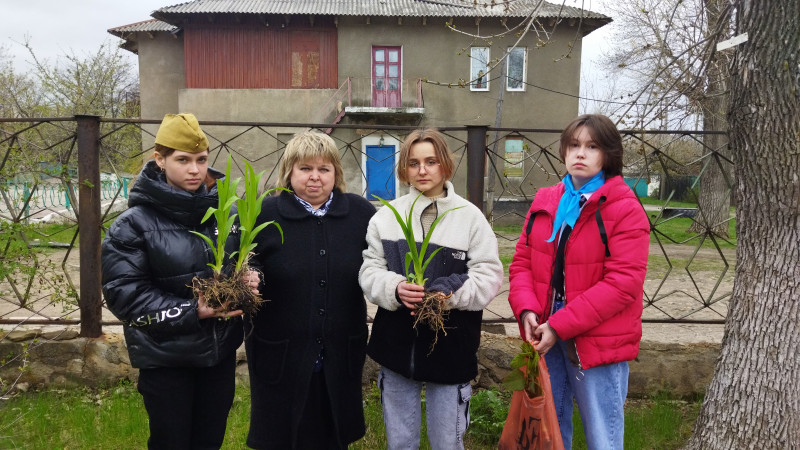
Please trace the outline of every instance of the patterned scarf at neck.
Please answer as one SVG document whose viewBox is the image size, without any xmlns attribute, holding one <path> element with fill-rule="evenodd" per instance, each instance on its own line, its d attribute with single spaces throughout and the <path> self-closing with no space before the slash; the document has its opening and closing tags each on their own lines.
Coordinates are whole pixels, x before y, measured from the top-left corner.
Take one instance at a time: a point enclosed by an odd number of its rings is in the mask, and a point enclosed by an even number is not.
<svg viewBox="0 0 800 450">
<path fill-rule="evenodd" d="M 595 191 L 601 187 L 605 182 L 604 173 L 602 170 L 579 189 L 575 189 L 573 184 L 571 175 L 568 174 L 561 182 L 565 185 L 565 189 L 558 206 L 554 222 L 552 236 L 545 242 L 552 242 L 565 223 L 571 227 L 575 224 L 580 213 L 580 208 L 579 203 L 581 194 Z"/>
</svg>

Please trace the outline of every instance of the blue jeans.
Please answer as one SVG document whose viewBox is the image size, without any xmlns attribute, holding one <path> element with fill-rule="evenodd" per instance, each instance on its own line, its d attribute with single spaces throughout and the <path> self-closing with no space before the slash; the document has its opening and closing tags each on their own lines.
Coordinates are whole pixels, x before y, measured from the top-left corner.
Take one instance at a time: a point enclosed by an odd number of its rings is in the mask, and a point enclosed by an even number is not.
<svg viewBox="0 0 800 450">
<path fill-rule="evenodd" d="M 589 449 L 622 449 L 624 433 L 624 404 L 627 396 L 629 368 L 627 361 L 580 370 L 569 360 L 567 352 L 567 342 L 560 340 L 547 353 L 545 357 L 550 377 L 556 412 L 565 449 L 571 449 L 573 429 L 572 425 L 573 397 L 577 403 Z"/>
<path fill-rule="evenodd" d="M 447 450 L 464 449 L 463 438 L 469 422 L 469 402 L 472 392 L 470 383 L 449 385 L 411 380 L 386 368 L 381 368 L 378 379 L 378 385 L 381 390 L 381 400 L 389 450 L 402 449 L 418 449 L 420 442 L 420 409 L 422 387 L 425 383 L 426 399 L 427 434 L 432 450 Z"/>
</svg>

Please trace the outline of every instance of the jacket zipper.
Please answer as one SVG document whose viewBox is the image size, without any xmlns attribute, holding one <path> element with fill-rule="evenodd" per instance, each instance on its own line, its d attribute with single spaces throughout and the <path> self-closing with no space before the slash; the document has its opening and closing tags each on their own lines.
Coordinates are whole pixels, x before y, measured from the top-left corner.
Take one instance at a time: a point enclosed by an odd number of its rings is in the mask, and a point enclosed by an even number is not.
<svg viewBox="0 0 800 450">
<path fill-rule="evenodd" d="M 573 337 L 572 342 L 578 362 L 577 366 L 578 370 L 576 374 L 576 379 L 579 381 L 583 380 L 585 375 L 582 369 L 582 364 L 580 356 L 577 349 L 577 343 Z M 572 233 L 571 233 L 564 245 L 564 271 L 565 271 L 563 279 L 564 281 L 564 286 L 561 287 L 564 291 L 564 306 L 566 307 L 567 302 L 566 295 L 566 260 L 568 243 L 572 236 Z M 576 228 L 579 223 L 576 222 Z M 573 234 L 575 230 L 573 227 Z"/>
</svg>

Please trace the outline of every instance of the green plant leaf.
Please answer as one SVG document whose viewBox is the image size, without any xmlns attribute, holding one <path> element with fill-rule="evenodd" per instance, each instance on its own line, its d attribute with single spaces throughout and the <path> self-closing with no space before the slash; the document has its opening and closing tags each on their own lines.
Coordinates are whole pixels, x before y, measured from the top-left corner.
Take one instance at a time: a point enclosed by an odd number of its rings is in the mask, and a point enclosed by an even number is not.
<svg viewBox="0 0 800 450">
<path fill-rule="evenodd" d="M 207 211 L 201 221 L 201 223 L 205 223 L 210 217 L 216 213 L 217 209 L 218 208 L 210 207 L 209 207 Z"/>
<path fill-rule="evenodd" d="M 503 379 L 502 384 L 504 387 L 510 390 L 516 390 L 514 391 L 524 390 L 526 385 L 525 382 L 525 377 L 521 370 L 517 369 L 514 369 Z"/>
<path fill-rule="evenodd" d="M 426 261 L 421 265 L 421 272 L 424 273 L 427 267 L 430 263 L 434 256 L 441 250 L 443 250 L 441 246 L 434 251 L 430 254 Z"/>
<path fill-rule="evenodd" d="M 417 201 L 424 195 L 421 192 L 413 201 L 405 218 L 400 214 L 396 208 L 387 201 L 375 195 L 372 196 L 379 200 L 385 206 L 389 207 L 395 216 L 397 223 L 400 225 L 410 251 L 405 255 L 405 275 L 409 282 L 417 285 L 424 286 L 427 280 L 424 276 L 425 269 L 432 260 L 433 256 L 442 248 L 437 249 L 426 258 L 426 251 L 433 232 L 436 226 L 446 214 L 453 210 L 463 208 L 463 206 L 450 209 L 441 214 L 432 224 L 428 233 L 419 248 L 414 235 L 413 226 L 413 211 Z M 410 269 L 413 263 L 413 274 Z"/>
<path fill-rule="evenodd" d="M 208 244 L 212 251 L 215 257 L 216 262 L 216 250 L 213 241 L 209 238 L 201 233 L 193 231 L 189 232 L 200 237 Z M 209 263 L 206 265 L 210 266 L 215 273 L 221 273 L 222 264 Z"/>
<path fill-rule="evenodd" d="M 525 355 L 521 354 L 517 354 L 512 360 L 509 366 L 513 369 L 518 369 L 524 366 L 526 362 L 526 358 Z"/>
<path fill-rule="evenodd" d="M 244 173 L 244 188 L 245 194 L 244 198 L 237 198 L 237 208 L 239 216 L 239 227 L 240 237 L 239 250 L 236 254 L 236 271 L 239 271 L 249 259 L 251 251 L 257 246 L 253 244 L 255 237 L 269 225 L 275 225 L 278 229 L 281 235 L 281 241 L 283 242 L 283 232 L 279 224 L 275 221 L 271 221 L 255 226 L 261 211 L 263 201 L 266 196 L 275 191 L 279 190 L 291 192 L 290 190 L 283 188 L 278 188 L 270 189 L 258 196 L 258 187 L 265 172 L 263 171 L 256 174 L 249 162 L 245 162 Z"/>
</svg>

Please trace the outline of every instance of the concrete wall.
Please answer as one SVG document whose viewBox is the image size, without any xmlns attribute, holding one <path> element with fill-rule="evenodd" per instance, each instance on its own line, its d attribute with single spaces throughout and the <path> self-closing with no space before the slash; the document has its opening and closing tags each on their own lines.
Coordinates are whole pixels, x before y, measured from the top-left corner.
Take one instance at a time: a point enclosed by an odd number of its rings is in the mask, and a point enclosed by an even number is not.
<svg viewBox="0 0 800 450">
<path fill-rule="evenodd" d="M 152 37 L 140 32 L 138 42 L 141 119 L 162 119 L 165 114 L 184 112 L 179 109 L 179 90 L 185 88 L 185 77 L 183 51 L 183 35 L 174 35 L 167 33 L 153 33 Z M 152 134 L 143 133 L 142 140 L 143 148 L 148 149 L 152 147 L 155 133 L 158 129 L 158 125 L 147 125 L 143 128 Z M 149 160 L 152 155 L 148 152 L 144 158 Z"/>
</svg>

